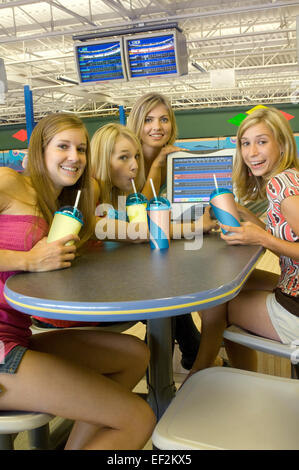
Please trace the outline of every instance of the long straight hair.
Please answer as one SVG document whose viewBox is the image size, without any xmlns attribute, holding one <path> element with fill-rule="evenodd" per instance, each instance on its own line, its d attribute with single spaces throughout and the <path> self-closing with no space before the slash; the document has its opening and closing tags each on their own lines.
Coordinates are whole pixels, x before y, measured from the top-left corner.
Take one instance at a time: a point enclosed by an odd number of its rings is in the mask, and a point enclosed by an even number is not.
<svg viewBox="0 0 299 470">
<path fill-rule="evenodd" d="M 33 131 L 30 140 L 28 151 L 28 161 L 25 173 L 30 177 L 31 183 L 36 193 L 37 205 L 37 213 L 40 212 L 50 227 L 55 211 L 60 207 L 66 205 L 74 205 L 77 193 L 80 188 L 81 195 L 78 207 L 82 212 L 84 220 L 84 224 L 80 233 L 80 246 L 93 234 L 95 211 L 90 171 L 90 145 L 88 133 L 86 128 L 82 121 L 75 115 L 66 113 L 50 114 L 37 123 Z M 45 162 L 45 150 L 54 136 L 58 133 L 70 129 L 79 129 L 84 131 L 87 146 L 86 151 L 86 165 L 83 173 L 76 183 L 71 186 L 67 186 L 63 188 L 58 198 L 56 197 L 53 184 L 48 172 Z"/>
<path fill-rule="evenodd" d="M 146 117 L 152 109 L 161 104 L 165 106 L 167 110 L 171 124 L 171 132 L 169 140 L 166 144 L 174 144 L 177 137 L 177 126 L 174 112 L 171 106 L 170 102 L 167 97 L 161 94 L 155 93 L 149 93 L 140 97 L 134 104 L 129 114 L 127 122 L 127 127 L 133 131 L 141 141 L 141 136 L 145 121 Z"/>
<path fill-rule="evenodd" d="M 145 180 L 144 171 L 144 163 L 141 145 L 139 140 L 133 132 L 123 125 L 116 123 L 110 123 L 103 126 L 96 131 L 91 140 L 91 158 L 92 176 L 95 178 L 99 185 L 100 191 L 100 202 L 111 204 L 117 210 L 118 196 L 124 196 L 128 195 L 113 185 L 111 178 L 111 157 L 118 137 L 124 137 L 128 139 L 136 146 L 139 156 L 138 167 L 138 171 L 135 179 L 134 179 L 137 191 L 139 191 L 143 188 Z"/>
<path fill-rule="evenodd" d="M 296 145 L 292 130 L 290 124 L 281 112 L 275 108 L 271 107 L 257 109 L 250 114 L 244 119 L 238 129 L 237 138 L 236 153 L 233 171 L 233 179 L 236 196 L 243 201 L 252 201 L 266 198 L 266 186 L 269 180 L 274 176 L 285 170 L 293 167 L 299 170 L 299 163 Z M 260 123 L 264 123 L 272 133 L 281 151 L 281 156 L 270 173 L 265 176 L 253 176 L 250 172 L 242 157 L 242 150 L 241 139 L 245 131 L 251 127 Z"/>
</svg>

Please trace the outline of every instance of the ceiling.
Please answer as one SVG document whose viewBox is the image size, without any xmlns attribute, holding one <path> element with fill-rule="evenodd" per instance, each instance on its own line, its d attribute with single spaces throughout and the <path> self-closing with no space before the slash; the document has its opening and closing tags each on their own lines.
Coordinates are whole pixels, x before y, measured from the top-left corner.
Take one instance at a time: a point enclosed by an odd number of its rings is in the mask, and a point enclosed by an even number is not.
<svg viewBox="0 0 299 470">
<path fill-rule="evenodd" d="M 221 0 L 45 0 L 0 0 L 0 55 L 4 60 L 8 83 L 8 91 L 0 96 L 0 125 L 25 123 L 24 85 L 28 85 L 32 91 L 34 115 L 36 121 L 48 113 L 64 110 L 74 112 L 82 117 L 117 115 L 120 104 L 129 110 L 136 98 L 150 91 L 162 92 L 169 97 L 175 109 L 183 109 L 279 103 L 297 103 L 299 94 L 299 72 L 296 35 L 296 17 L 299 13 L 299 1 L 275 0 L 228 1 Z M 188 74 L 180 77 L 159 78 L 125 82 L 107 82 L 89 86 L 79 86 L 75 68 L 73 36 L 78 34 L 110 31 L 124 29 L 163 24 L 176 22 L 186 37 L 189 57 Z M 235 70 L 235 84 L 224 88 L 224 83 L 215 84 L 212 77 L 221 77 L 224 69 Z"/>
</svg>

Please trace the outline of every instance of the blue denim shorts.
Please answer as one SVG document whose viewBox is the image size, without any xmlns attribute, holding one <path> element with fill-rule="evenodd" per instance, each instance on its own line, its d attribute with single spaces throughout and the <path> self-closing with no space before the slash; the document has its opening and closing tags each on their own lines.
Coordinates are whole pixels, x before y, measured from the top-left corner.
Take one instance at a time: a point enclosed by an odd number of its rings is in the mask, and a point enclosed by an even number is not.
<svg viewBox="0 0 299 470">
<path fill-rule="evenodd" d="M 22 359 L 24 354 L 27 350 L 27 348 L 19 345 L 17 346 L 16 346 L 5 356 L 4 360 L 0 362 L 0 374 L 2 373 L 15 374 Z"/>
</svg>

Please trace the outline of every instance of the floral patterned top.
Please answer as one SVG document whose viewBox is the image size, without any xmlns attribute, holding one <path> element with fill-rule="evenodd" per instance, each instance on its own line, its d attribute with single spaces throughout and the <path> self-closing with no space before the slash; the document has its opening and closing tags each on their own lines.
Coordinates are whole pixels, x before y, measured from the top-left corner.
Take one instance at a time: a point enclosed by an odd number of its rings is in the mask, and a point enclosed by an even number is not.
<svg viewBox="0 0 299 470">
<path fill-rule="evenodd" d="M 283 200 L 291 196 L 299 196 L 299 172 L 295 168 L 291 168 L 277 175 L 270 180 L 267 186 L 267 196 L 269 201 L 269 205 L 267 213 L 267 229 L 275 237 L 291 242 L 299 242 L 299 238 L 294 232 L 284 217 L 281 211 L 281 204 Z M 299 262 L 286 256 L 280 256 L 280 261 L 281 273 L 277 287 L 281 290 L 282 293 L 288 296 L 299 298 Z"/>
</svg>

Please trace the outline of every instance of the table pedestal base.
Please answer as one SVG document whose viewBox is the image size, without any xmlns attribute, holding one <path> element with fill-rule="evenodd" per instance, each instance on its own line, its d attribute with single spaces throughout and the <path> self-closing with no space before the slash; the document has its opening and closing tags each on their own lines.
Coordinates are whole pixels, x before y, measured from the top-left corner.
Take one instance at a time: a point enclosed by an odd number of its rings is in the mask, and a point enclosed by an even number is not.
<svg viewBox="0 0 299 470">
<path fill-rule="evenodd" d="M 158 420 L 159 420 L 175 395 L 175 385 L 173 379 L 172 346 L 172 331 L 171 318 L 160 318 L 147 321 L 147 340 L 151 353 L 149 368 L 149 387 L 148 402 L 155 413 Z"/>
</svg>

